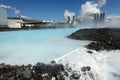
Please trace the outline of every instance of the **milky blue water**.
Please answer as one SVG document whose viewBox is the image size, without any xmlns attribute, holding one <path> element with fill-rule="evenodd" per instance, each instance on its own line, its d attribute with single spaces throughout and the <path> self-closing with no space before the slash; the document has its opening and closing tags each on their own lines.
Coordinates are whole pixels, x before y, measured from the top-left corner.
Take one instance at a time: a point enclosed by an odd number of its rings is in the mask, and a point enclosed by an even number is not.
<svg viewBox="0 0 120 80">
<path fill-rule="evenodd" d="M 49 29 L 35 30 L 17 31 L 4 32 L 0 32 L 0 63 L 3 62 L 13 64 L 30 64 L 28 63 L 34 64 L 38 62 L 43 62 L 47 63 L 54 59 L 55 58 L 59 57 L 79 47 L 84 45 L 90 41 L 82 41 L 70 39 L 65 36 L 67 36 L 79 29 L 80 28 L 65 28 L 63 29 Z"/>
</svg>

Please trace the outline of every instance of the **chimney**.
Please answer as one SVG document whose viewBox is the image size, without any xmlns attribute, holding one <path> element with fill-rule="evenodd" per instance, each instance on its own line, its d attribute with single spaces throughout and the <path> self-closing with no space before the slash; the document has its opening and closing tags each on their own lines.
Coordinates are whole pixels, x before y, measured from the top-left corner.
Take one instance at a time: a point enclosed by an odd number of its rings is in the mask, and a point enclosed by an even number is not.
<svg viewBox="0 0 120 80">
<path fill-rule="evenodd" d="M 73 18 L 71 24 L 73 24 L 75 20 L 75 16 L 73 14 Z"/>
<path fill-rule="evenodd" d="M 99 14 L 98 13 L 94 14 L 94 22 L 103 22 L 105 19 L 105 12 Z"/>
<path fill-rule="evenodd" d="M 94 14 L 94 21 L 96 21 L 96 14 Z"/>
<path fill-rule="evenodd" d="M 95 14 L 94 15 L 94 21 L 97 22 L 99 21 L 100 17 L 98 13 L 97 13 Z"/>
<path fill-rule="evenodd" d="M 105 19 L 105 12 L 103 12 L 103 22 Z"/>
<path fill-rule="evenodd" d="M 100 13 L 100 17 L 99 21 L 103 21 L 103 13 Z"/>
<path fill-rule="evenodd" d="M 101 14 L 100 17 L 101 17 L 100 20 L 101 21 L 103 22 L 105 19 L 105 12 L 101 13 L 99 14 Z"/>
<path fill-rule="evenodd" d="M 70 21 L 70 16 L 68 16 L 67 23 L 71 22 Z"/>
</svg>

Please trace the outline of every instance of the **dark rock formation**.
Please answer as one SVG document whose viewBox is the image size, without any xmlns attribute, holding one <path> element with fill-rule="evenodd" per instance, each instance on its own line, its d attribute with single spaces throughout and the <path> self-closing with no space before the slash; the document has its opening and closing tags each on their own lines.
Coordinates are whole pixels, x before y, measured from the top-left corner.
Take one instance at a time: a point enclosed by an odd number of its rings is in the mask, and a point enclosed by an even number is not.
<svg viewBox="0 0 120 80">
<path fill-rule="evenodd" d="M 19 66 L 17 65 L 12 66 L 14 65 L 7 65 L 3 63 L 1 64 L 0 65 L 0 80 L 52 80 L 52 79 L 54 76 L 56 80 L 64 80 L 64 76 L 60 73 L 64 73 L 64 66 L 61 64 L 50 64 L 38 63 L 35 65 L 30 65 L 32 64 Z"/>
<path fill-rule="evenodd" d="M 120 42 L 115 42 L 111 41 L 113 42 L 109 42 L 105 41 L 107 42 L 98 41 L 96 42 L 92 42 L 84 47 L 87 47 L 88 49 L 97 50 L 95 51 L 103 50 L 107 50 L 107 51 L 120 49 Z"/>
<path fill-rule="evenodd" d="M 72 76 L 71 74 L 71 79 L 79 79 L 81 75 L 80 72 L 76 71 L 73 71 Z"/>
<path fill-rule="evenodd" d="M 85 40 L 98 41 L 113 41 L 120 42 L 120 28 L 102 28 L 96 29 L 98 28 L 93 28 L 91 29 L 81 29 L 77 31 L 74 33 L 73 33 L 69 36 L 67 37 L 80 40 Z"/>
<path fill-rule="evenodd" d="M 87 40 L 94 41 L 89 44 L 84 47 L 87 47 L 88 49 L 92 49 L 97 51 L 102 50 L 115 50 L 120 49 L 120 28 L 101 28 L 97 29 L 93 28 L 94 29 L 81 29 L 77 31 L 74 33 L 73 33 L 69 36 L 67 37 L 80 40 Z"/>
<path fill-rule="evenodd" d="M 91 70 L 91 67 L 87 66 L 80 67 L 79 69 L 75 70 L 74 71 L 74 67 L 67 66 L 69 65 L 64 66 L 61 64 L 52 64 L 52 63 L 50 64 L 38 63 L 35 65 L 31 65 L 31 64 L 19 66 L 20 65 L 10 65 L 3 63 L 1 64 L 0 65 L 0 80 L 77 80 L 83 78 L 84 75 L 85 78 L 93 78 L 91 79 L 95 80 L 94 77 L 94 75 Z M 70 68 L 72 70 L 69 70 Z M 69 69 L 67 69 L 68 67 Z M 82 74 L 83 76 L 81 76 Z"/>
<path fill-rule="evenodd" d="M 81 69 L 82 72 L 89 71 L 91 70 L 91 67 L 88 66 L 84 67 L 84 65 Z"/>
</svg>

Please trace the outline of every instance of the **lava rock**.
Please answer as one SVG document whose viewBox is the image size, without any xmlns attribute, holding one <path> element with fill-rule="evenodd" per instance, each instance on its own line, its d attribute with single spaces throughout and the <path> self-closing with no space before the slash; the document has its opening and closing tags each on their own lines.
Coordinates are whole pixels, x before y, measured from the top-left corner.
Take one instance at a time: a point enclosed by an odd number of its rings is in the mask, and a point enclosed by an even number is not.
<svg viewBox="0 0 120 80">
<path fill-rule="evenodd" d="M 3 64 L 5 65 L 1 64 L 0 67 L 1 65 L 0 70 L 0 80 L 51 80 L 53 76 L 54 78 L 55 76 L 56 80 L 65 80 L 64 74 L 62 73 L 66 73 L 64 71 L 64 66 L 61 64 L 50 64 L 38 63 L 35 65 L 30 65 L 32 64 L 19 66 L 17 65 L 9 65 Z"/>
<path fill-rule="evenodd" d="M 87 40 L 94 41 L 89 44 L 85 46 L 86 48 L 98 51 L 103 50 L 109 50 L 107 51 L 111 50 L 115 50 L 120 49 L 120 36 L 119 38 L 120 34 L 120 28 L 93 28 L 89 29 L 81 29 L 77 31 L 74 33 L 73 33 L 69 36 L 67 37 L 74 39 L 83 40 Z M 90 51 L 89 53 L 91 53 Z"/>
<path fill-rule="evenodd" d="M 93 53 L 93 52 L 89 50 L 90 51 L 86 51 L 91 54 Z"/>
<path fill-rule="evenodd" d="M 115 50 L 120 49 L 120 42 L 112 42 L 114 41 L 110 42 L 106 42 L 98 41 L 96 42 L 92 42 L 84 47 L 86 47 L 86 48 L 98 51 L 103 50 L 109 50 L 107 51 L 111 50 Z"/>
<path fill-rule="evenodd" d="M 81 70 L 83 72 L 92 70 L 91 69 L 91 67 L 87 66 L 86 67 L 82 67 Z"/>
<path fill-rule="evenodd" d="M 79 79 L 81 75 L 80 74 L 78 71 L 73 71 L 72 75 L 71 76 L 72 79 Z"/>
<path fill-rule="evenodd" d="M 89 29 L 81 29 L 73 33 L 69 36 L 68 37 L 73 39 L 84 40 L 99 41 L 111 41 L 109 42 L 113 41 L 120 42 L 120 36 L 119 38 L 120 34 L 120 28 L 93 28 Z"/>
</svg>

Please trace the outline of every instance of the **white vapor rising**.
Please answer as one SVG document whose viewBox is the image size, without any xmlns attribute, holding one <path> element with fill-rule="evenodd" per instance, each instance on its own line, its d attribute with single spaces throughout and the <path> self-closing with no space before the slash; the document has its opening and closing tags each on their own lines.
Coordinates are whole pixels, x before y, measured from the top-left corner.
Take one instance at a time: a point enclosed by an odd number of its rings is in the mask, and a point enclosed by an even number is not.
<svg viewBox="0 0 120 80">
<path fill-rule="evenodd" d="M 2 8 L 9 9 L 13 10 L 15 14 L 20 14 L 20 10 L 19 10 L 14 7 L 2 4 L 0 6 Z"/>
<path fill-rule="evenodd" d="M 96 3 L 91 1 L 87 1 L 86 3 L 81 6 L 81 17 L 83 17 L 87 15 L 91 15 L 96 13 L 100 13 L 100 8 L 104 5 L 106 4 L 106 0 L 97 0 L 97 2 Z"/>
<path fill-rule="evenodd" d="M 90 15 L 96 13 L 100 13 L 100 9 L 98 8 L 98 4 L 88 1 L 86 3 L 81 6 L 81 17 L 83 17 L 87 15 Z"/>
<path fill-rule="evenodd" d="M 75 13 L 73 12 L 71 12 L 67 10 L 65 10 L 64 15 L 66 21 L 68 19 L 68 15 L 70 17 L 70 21 L 74 20 L 73 19 L 73 16 L 75 16 Z"/>
<path fill-rule="evenodd" d="M 2 8 L 9 9 L 13 11 L 14 11 L 15 14 L 18 15 L 23 18 L 29 19 L 30 17 L 22 15 L 20 15 L 20 12 L 22 12 L 15 7 L 10 6 L 8 5 L 0 4 L 1 9 Z"/>
<path fill-rule="evenodd" d="M 30 17 L 22 15 L 21 14 L 21 18 L 29 19 Z"/>
<path fill-rule="evenodd" d="M 98 7 L 101 7 L 105 5 L 106 4 L 106 0 L 99 0 L 97 1 Z"/>
</svg>

